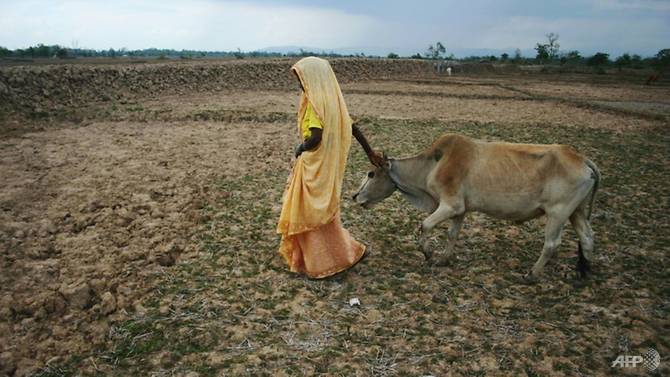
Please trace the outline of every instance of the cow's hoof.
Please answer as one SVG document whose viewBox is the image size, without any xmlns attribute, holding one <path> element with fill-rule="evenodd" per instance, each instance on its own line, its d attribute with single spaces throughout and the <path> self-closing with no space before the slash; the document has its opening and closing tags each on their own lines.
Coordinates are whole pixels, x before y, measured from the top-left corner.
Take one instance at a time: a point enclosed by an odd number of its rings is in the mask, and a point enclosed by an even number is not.
<svg viewBox="0 0 670 377">
<path fill-rule="evenodd" d="M 523 276 L 522 283 L 530 285 L 535 284 L 539 282 L 539 278 L 531 273 L 528 273 Z"/>
<path fill-rule="evenodd" d="M 581 279 L 586 279 L 590 273 L 591 271 L 590 263 L 584 258 L 580 257 L 578 260 L 576 267 L 576 270 L 578 274 Z"/>
</svg>

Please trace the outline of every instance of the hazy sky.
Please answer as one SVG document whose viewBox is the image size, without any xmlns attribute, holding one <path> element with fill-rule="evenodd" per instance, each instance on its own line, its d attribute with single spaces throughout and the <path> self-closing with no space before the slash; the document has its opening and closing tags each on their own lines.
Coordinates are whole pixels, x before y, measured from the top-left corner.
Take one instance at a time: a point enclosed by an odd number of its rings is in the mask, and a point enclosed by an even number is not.
<svg viewBox="0 0 670 377">
<path fill-rule="evenodd" d="M 515 49 L 530 50 L 550 32 L 558 33 L 562 50 L 578 50 L 585 54 L 604 51 L 616 56 L 624 52 L 652 55 L 662 48 L 670 48 L 670 0 L 514 0 L 510 1 L 458 0 L 408 0 L 404 1 L 360 0 L 324 1 L 320 0 L 248 1 L 202 0 L 189 1 L 163 0 L 134 1 L 128 0 L 26 0 L 18 1 L 0 0 L 0 46 L 16 49 L 39 43 L 100 49 L 115 48 L 141 49 L 150 47 L 207 50 L 254 50 L 274 46 L 301 46 L 328 49 L 350 48 L 370 53 L 385 54 L 392 51 L 402 54 L 424 52 L 429 44 L 440 41 L 451 51 L 461 56 L 463 49 Z"/>
</svg>

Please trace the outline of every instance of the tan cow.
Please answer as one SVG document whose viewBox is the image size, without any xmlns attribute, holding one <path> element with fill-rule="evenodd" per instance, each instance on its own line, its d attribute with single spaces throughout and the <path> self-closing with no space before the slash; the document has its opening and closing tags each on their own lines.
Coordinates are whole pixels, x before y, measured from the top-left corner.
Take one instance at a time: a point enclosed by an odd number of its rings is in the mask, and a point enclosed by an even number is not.
<svg viewBox="0 0 670 377">
<path fill-rule="evenodd" d="M 415 206 L 431 214 L 421 223 L 419 243 L 427 260 L 431 260 L 432 252 L 428 249 L 427 236 L 436 225 L 448 219 L 453 220 L 448 232 L 448 250 L 452 249 L 466 213 L 474 211 L 481 212 L 497 218 L 515 221 L 529 220 L 546 214 L 548 218 L 545 230 L 545 240 L 542 254 L 531 270 L 530 277 L 538 277 L 560 243 L 562 228 L 569 219 L 579 237 L 578 261 L 577 268 L 581 275 L 585 276 L 593 257 L 593 235 L 589 220 L 601 175 L 595 164 L 576 152 L 573 148 L 563 145 L 516 144 L 499 142 L 486 142 L 455 134 L 447 134 L 436 140 L 431 147 L 414 157 L 402 159 L 385 159 L 385 163 L 369 173 L 354 197 L 355 201 L 367 208 L 390 196 L 396 189 Z M 446 253 L 438 263 L 442 264 L 450 257 Z"/>
</svg>

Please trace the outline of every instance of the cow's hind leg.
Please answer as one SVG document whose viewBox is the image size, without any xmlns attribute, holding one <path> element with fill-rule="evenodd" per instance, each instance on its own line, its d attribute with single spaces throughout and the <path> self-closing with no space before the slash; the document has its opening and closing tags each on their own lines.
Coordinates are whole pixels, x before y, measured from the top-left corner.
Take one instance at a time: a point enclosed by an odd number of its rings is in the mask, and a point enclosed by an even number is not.
<svg viewBox="0 0 670 377">
<path fill-rule="evenodd" d="M 450 218 L 453 218 L 457 216 L 461 216 L 461 222 L 462 220 L 462 209 L 460 212 L 457 207 L 450 205 L 443 201 L 441 201 L 437 209 L 422 222 L 419 232 L 419 243 L 426 260 L 431 260 L 433 252 L 429 249 L 428 240 L 429 233 L 440 223 Z M 460 223 L 456 219 L 455 222 L 450 229 L 451 234 L 453 228 L 453 233 L 457 234 L 460 229 Z M 440 261 L 443 265 L 445 261 Z"/>
<path fill-rule="evenodd" d="M 589 222 L 587 219 L 584 208 L 580 207 L 575 210 L 575 212 L 571 215 L 570 220 L 572 225 L 579 238 L 578 256 L 578 260 L 576 268 L 581 277 L 584 278 L 590 270 L 590 265 L 593 259 L 593 252 L 594 248 L 593 233 Z"/>
<path fill-rule="evenodd" d="M 545 230 L 545 240 L 541 256 L 536 262 L 531 271 L 529 278 L 537 278 L 541 275 L 544 268 L 547 263 L 555 253 L 561 242 L 561 235 L 562 229 L 567 219 L 562 216 L 549 216 Z"/>
</svg>

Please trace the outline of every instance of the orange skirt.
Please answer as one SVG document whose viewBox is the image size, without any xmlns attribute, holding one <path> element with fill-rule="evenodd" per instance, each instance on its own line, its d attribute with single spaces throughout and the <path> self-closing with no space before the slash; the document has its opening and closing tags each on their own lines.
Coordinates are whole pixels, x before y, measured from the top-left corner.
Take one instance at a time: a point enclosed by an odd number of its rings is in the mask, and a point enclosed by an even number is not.
<svg viewBox="0 0 670 377">
<path fill-rule="evenodd" d="M 318 279 L 334 275 L 349 268 L 357 263 L 365 253 L 365 246 L 354 239 L 342 225 L 338 211 L 332 221 L 314 230 L 290 236 L 281 235 L 280 253 L 289 265 L 290 271 L 305 274 L 311 278 Z"/>
</svg>

